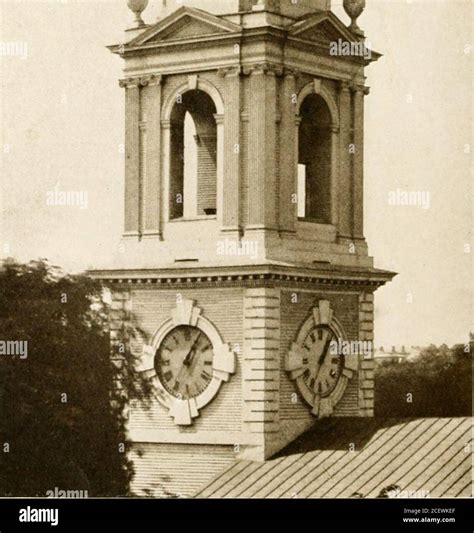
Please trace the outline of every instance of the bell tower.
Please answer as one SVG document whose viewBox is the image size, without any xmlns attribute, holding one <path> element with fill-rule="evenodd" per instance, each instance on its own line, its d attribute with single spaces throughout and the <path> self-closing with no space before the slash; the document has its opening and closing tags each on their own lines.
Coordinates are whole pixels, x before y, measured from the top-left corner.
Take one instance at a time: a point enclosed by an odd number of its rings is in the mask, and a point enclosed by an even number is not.
<svg viewBox="0 0 474 533">
<path fill-rule="evenodd" d="M 393 277 L 392 273 L 375 269 L 366 244 L 363 221 L 363 178 L 364 101 L 369 92 L 363 70 L 380 55 L 366 48 L 363 33 L 355 22 L 365 2 L 343 2 L 353 21 L 349 28 L 330 11 L 330 0 L 238 0 L 164 2 L 159 20 L 146 25 L 141 16 L 147 0 L 128 0 L 136 18 L 123 43 L 109 47 L 124 60 L 124 78 L 119 82 L 125 94 L 125 217 L 123 239 L 112 263 L 92 274 L 113 284 L 113 332 L 132 316 L 144 335 L 133 347 L 141 359 L 136 369 L 152 381 L 157 398 L 148 410 L 130 398 L 129 433 L 136 472 L 134 487 L 136 494 L 189 495 L 236 458 L 266 460 L 312 426 L 317 418 L 332 416 L 373 416 L 373 342 L 374 292 Z"/>
</svg>

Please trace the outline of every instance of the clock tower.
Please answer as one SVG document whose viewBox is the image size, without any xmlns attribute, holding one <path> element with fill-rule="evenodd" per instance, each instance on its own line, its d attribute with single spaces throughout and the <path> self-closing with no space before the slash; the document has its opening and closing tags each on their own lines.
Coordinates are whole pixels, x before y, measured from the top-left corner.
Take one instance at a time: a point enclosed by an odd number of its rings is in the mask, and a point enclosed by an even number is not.
<svg viewBox="0 0 474 533">
<path fill-rule="evenodd" d="M 133 490 L 137 495 L 189 495 L 237 458 L 263 461 L 276 453 L 323 417 L 373 417 L 374 379 L 372 352 L 375 291 L 394 275 L 374 268 L 363 233 L 363 160 L 365 80 L 364 69 L 380 55 L 365 47 L 364 36 L 356 22 L 365 1 L 343 2 L 353 21 L 349 28 L 330 11 L 330 0 L 237 0 L 165 2 L 159 20 L 145 25 L 141 16 L 147 0 L 128 0 L 137 19 L 122 43 L 109 48 L 124 60 L 124 76 L 120 82 L 125 98 L 125 216 L 123 238 L 112 262 L 92 275 L 112 283 L 113 306 L 112 335 L 132 316 L 143 335 L 130 344 L 140 359 L 136 368 L 152 382 L 155 398 L 149 408 L 130 398 L 128 431 L 135 471 Z"/>
</svg>

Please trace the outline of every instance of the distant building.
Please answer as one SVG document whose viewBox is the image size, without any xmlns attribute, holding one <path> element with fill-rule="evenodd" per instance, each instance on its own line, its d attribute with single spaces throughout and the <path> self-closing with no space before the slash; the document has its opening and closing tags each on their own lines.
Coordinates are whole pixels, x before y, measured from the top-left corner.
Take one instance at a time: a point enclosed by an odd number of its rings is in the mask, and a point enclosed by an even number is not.
<svg viewBox="0 0 474 533">
<path fill-rule="evenodd" d="M 408 348 L 408 350 L 406 346 L 397 347 L 392 345 L 391 349 L 387 349 L 383 346 L 374 350 L 374 357 L 376 364 L 380 364 L 384 362 L 395 363 L 399 363 L 404 360 L 408 360 L 412 361 L 420 355 L 422 348 L 418 346 L 412 346 Z"/>
</svg>

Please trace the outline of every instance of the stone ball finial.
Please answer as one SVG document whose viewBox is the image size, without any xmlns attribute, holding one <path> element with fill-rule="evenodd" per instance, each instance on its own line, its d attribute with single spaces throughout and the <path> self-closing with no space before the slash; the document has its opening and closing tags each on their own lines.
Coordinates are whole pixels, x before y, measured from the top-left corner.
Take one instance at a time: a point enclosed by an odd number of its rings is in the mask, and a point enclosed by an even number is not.
<svg viewBox="0 0 474 533">
<path fill-rule="evenodd" d="M 127 4 L 130 10 L 134 13 L 135 17 L 135 24 L 136 24 L 135 28 L 141 28 L 146 26 L 146 25 L 142 18 L 142 13 L 146 8 L 148 6 L 149 0 L 127 0 Z"/>
<path fill-rule="evenodd" d="M 363 35 L 363 32 L 360 28 L 357 23 L 357 18 L 361 15 L 364 10 L 366 6 L 366 0 L 343 0 L 343 6 L 346 12 L 351 19 L 351 24 L 349 27 L 350 30 L 356 34 Z"/>
</svg>

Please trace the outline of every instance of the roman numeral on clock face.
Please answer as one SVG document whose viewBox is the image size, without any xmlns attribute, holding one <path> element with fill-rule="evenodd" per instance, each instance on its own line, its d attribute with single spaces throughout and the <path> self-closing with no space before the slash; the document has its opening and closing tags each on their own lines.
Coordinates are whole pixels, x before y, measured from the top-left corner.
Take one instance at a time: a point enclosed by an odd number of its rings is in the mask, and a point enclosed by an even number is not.
<svg viewBox="0 0 474 533">
<path fill-rule="evenodd" d="M 155 364 L 157 375 L 163 388 L 170 394 L 179 399 L 187 399 L 199 396 L 208 386 L 213 378 L 212 366 L 214 357 L 213 346 L 210 340 L 202 330 L 194 326 L 183 325 L 176 327 L 165 336 L 158 349 Z"/>
<path fill-rule="evenodd" d="M 205 370 L 201 373 L 201 377 L 205 380 L 206 380 L 206 381 L 211 379 L 213 377 Z"/>
</svg>

